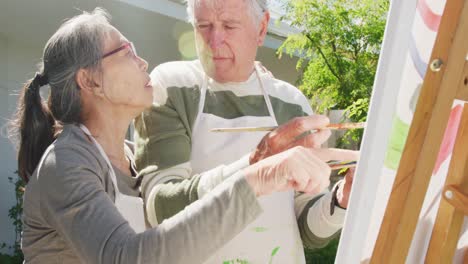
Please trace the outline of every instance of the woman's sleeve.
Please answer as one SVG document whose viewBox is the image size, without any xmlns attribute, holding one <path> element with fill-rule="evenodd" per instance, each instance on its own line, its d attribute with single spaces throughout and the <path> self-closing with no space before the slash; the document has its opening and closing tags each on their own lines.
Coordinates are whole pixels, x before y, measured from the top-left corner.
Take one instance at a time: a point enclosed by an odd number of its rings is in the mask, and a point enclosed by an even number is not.
<svg viewBox="0 0 468 264">
<path fill-rule="evenodd" d="M 39 180 L 41 191 L 40 200 L 41 210 L 46 221 L 57 230 L 64 240 L 85 263 L 199 263 L 208 258 L 210 254 L 227 242 L 258 216 L 261 210 L 254 193 L 240 172 L 227 180 L 212 192 L 155 228 L 136 234 L 119 212 L 111 199 L 104 189 L 99 166 L 90 153 L 76 146 L 68 146 L 67 148 L 57 149 L 47 157 L 40 171 Z"/>
</svg>

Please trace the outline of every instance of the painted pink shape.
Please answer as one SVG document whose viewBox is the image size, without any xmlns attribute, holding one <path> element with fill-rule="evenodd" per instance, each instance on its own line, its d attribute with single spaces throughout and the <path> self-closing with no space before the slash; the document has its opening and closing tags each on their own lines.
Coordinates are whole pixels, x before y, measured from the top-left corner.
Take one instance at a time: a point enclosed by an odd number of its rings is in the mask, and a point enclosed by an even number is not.
<svg viewBox="0 0 468 264">
<path fill-rule="evenodd" d="M 433 174 L 436 174 L 440 168 L 442 164 L 448 157 L 452 153 L 455 141 L 459 126 L 461 118 L 463 107 L 462 105 L 457 105 L 451 111 L 447 126 L 441 146 L 434 169 Z"/>
</svg>

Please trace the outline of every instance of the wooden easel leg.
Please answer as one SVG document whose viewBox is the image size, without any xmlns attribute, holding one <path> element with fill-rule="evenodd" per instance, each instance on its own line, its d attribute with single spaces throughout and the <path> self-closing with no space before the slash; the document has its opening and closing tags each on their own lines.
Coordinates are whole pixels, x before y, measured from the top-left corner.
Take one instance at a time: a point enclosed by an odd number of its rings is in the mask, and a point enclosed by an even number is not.
<svg viewBox="0 0 468 264">
<path fill-rule="evenodd" d="M 431 176 L 454 99 L 461 94 L 458 90 L 458 85 L 464 76 L 465 57 L 468 51 L 468 39 L 465 34 L 468 30 L 468 0 L 449 0 L 446 4 L 435 45 L 431 57 L 431 62 L 438 60 L 443 62 L 443 66 L 437 71 L 427 70 L 405 146 L 389 199 L 385 213 L 371 259 L 371 264 L 392 263 L 405 263 Z"/>
<path fill-rule="evenodd" d="M 426 263 L 452 263 L 453 256 L 456 248 L 464 218 L 464 213 L 468 213 L 468 197 L 465 196 L 468 192 L 468 104 L 465 104 L 460 122 L 460 124 L 454 147 L 447 177 L 442 195 L 444 197 L 441 201 L 432 233 L 431 239 L 428 250 L 426 254 Z"/>
</svg>

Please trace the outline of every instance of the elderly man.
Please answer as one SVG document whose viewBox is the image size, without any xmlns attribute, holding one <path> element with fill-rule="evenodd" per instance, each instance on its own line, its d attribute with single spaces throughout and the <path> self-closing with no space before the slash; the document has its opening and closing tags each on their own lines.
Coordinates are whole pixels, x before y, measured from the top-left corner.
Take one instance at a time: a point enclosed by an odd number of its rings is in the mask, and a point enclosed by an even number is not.
<svg viewBox="0 0 468 264">
<path fill-rule="evenodd" d="M 295 144 L 318 148 L 330 135 L 329 130 L 323 130 L 297 140 L 293 143 L 285 142 L 286 135 L 295 129 L 302 129 L 314 122 L 317 128 L 324 127 L 328 122 L 327 118 L 320 116 L 297 118 L 311 115 L 312 111 L 305 96 L 290 84 L 276 79 L 255 60 L 258 47 L 262 45 L 267 32 L 269 17 L 265 0 L 189 0 L 187 9 L 190 22 L 193 24 L 199 61 L 165 63 L 155 68 L 151 74 L 155 93 L 155 101 L 153 107 L 135 120 L 136 164 L 141 173 L 145 175 L 142 190 L 145 200 L 148 220 L 154 226 L 183 209 L 187 205 L 206 195 L 227 177 L 266 156 L 265 152 L 277 153 Z M 264 212 L 258 219 L 210 258 L 207 263 L 305 263 L 303 245 L 314 248 L 324 246 L 339 232 L 343 221 L 353 175 L 348 174 L 345 180 L 335 187 L 333 192 L 312 196 L 290 192 L 273 194 L 260 200 Z M 226 127 L 273 126 L 284 124 L 294 118 L 294 120 L 265 136 L 265 132 L 218 133 L 210 132 L 211 128 Z M 356 158 L 356 153 L 342 152 L 341 159 Z M 183 248 L 173 251 L 183 254 Z"/>
</svg>

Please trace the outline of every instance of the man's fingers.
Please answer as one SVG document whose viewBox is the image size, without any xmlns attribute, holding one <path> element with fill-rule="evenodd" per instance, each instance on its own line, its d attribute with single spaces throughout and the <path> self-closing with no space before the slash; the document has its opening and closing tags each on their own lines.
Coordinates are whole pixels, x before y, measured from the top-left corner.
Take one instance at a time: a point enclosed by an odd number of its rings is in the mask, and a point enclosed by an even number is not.
<svg viewBox="0 0 468 264">
<path fill-rule="evenodd" d="M 290 146 L 287 147 L 290 148 L 296 146 L 302 146 L 308 148 L 319 148 L 323 143 L 327 141 L 331 134 L 331 131 L 327 129 L 323 129 L 325 130 L 320 130 L 314 133 L 311 133 L 300 138 L 292 142 Z"/>
<path fill-rule="evenodd" d="M 327 129 L 322 129 L 329 124 L 329 120 L 326 116 L 316 115 L 295 118 L 294 119 L 281 126 L 265 135 L 249 159 L 251 165 L 258 161 L 275 154 L 296 146 L 303 146 L 309 148 L 317 147 L 327 140 L 331 132 Z M 309 135 L 302 135 L 307 132 L 312 130 L 318 130 L 318 131 Z"/>
<path fill-rule="evenodd" d="M 333 148 L 325 149 L 327 148 L 322 148 L 320 149 L 310 149 L 314 155 L 321 159 L 322 161 L 326 162 L 331 160 L 348 161 L 355 161 L 359 160 L 359 156 L 360 152 L 359 151 L 340 149 Z"/>
<path fill-rule="evenodd" d="M 329 123 L 328 117 L 321 115 L 311 115 L 313 116 L 299 117 L 295 118 L 271 132 L 269 136 L 273 141 L 276 146 L 280 148 L 288 146 L 293 141 L 299 136 L 305 132 L 312 130 L 321 129 L 325 128 Z"/>
<path fill-rule="evenodd" d="M 347 172 L 346 173 L 345 177 L 347 181 L 351 181 L 352 182 L 354 178 L 355 172 L 355 168 L 349 168 Z"/>
</svg>

